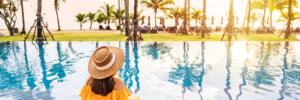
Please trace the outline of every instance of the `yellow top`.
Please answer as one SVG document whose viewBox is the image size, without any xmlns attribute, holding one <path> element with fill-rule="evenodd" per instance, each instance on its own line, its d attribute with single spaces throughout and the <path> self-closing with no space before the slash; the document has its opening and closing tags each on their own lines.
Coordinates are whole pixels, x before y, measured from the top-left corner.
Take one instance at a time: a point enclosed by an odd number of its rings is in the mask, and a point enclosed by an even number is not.
<svg viewBox="0 0 300 100">
<path fill-rule="evenodd" d="M 122 89 L 118 90 L 114 90 L 110 93 L 109 93 L 105 96 L 98 95 L 94 93 L 91 91 L 91 87 L 86 85 L 82 88 L 80 95 L 82 100 L 128 100 L 128 97 L 132 95 L 131 94 L 127 87 L 125 87 Z"/>
</svg>

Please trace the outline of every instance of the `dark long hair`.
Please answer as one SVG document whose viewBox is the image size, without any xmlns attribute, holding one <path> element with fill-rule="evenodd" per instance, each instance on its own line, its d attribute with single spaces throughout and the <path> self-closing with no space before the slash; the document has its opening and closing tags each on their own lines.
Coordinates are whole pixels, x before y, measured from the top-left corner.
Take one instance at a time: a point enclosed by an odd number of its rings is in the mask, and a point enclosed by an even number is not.
<svg viewBox="0 0 300 100">
<path fill-rule="evenodd" d="M 94 94 L 99 94 L 103 96 L 105 96 L 109 93 L 113 91 L 115 83 L 113 77 L 114 76 L 110 76 L 110 77 L 103 79 L 97 79 L 93 78 L 91 85 L 91 88 L 92 92 L 96 93 Z"/>
</svg>

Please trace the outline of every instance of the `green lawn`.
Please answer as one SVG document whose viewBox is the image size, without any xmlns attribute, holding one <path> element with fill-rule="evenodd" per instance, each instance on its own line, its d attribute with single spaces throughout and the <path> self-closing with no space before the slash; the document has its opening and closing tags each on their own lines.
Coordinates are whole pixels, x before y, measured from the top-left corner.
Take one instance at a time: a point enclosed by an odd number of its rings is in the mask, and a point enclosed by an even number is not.
<svg viewBox="0 0 300 100">
<path fill-rule="evenodd" d="M 58 33 L 54 34 L 55 41 L 126 41 L 126 38 L 128 38 L 124 35 L 112 33 L 103 34 L 89 33 Z M 209 37 L 204 38 L 200 38 L 200 36 L 192 35 L 185 35 L 165 34 L 143 34 L 144 41 L 220 41 L 221 35 L 212 35 Z M 238 35 L 238 41 L 245 41 L 243 40 L 252 41 L 300 41 L 295 38 L 296 37 L 290 37 L 292 38 L 286 40 L 281 37 L 279 39 L 277 35 L 265 34 L 256 34 L 254 35 Z M 25 35 L 18 35 L 16 36 L 12 36 L 0 37 L 0 41 L 24 41 L 24 39 Z M 48 40 L 51 41 L 53 40 L 49 37 Z M 31 41 L 31 39 L 28 39 L 28 41 Z M 234 37 L 233 40 L 235 40 Z"/>
</svg>

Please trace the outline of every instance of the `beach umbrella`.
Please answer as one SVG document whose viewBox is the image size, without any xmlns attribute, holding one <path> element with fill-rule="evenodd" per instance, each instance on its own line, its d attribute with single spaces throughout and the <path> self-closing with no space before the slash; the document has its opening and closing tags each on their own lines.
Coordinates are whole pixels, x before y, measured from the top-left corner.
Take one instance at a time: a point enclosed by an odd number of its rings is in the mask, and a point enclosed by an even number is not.
<svg viewBox="0 0 300 100">
<path fill-rule="evenodd" d="M 212 16 L 212 20 L 211 18 L 212 22 L 211 23 L 213 26 L 214 22 L 214 16 Z"/>
<path fill-rule="evenodd" d="M 150 26 L 151 25 L 150 20 L 150 16 L 148 16 L 148 26 Z"/>
<path fill-rule="evenodd" d="M 223 15 L 221 18 L 221 25 L 223 25 Z"/>
</svg>

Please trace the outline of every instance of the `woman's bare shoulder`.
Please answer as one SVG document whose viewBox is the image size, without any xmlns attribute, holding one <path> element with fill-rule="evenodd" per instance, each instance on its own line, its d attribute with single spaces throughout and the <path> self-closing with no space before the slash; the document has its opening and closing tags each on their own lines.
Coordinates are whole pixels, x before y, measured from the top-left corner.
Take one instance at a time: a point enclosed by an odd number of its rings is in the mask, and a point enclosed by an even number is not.
<svg viewBox="0 0 300 100">
<path fill-rule="evenodd" d="M 125 86 L 124 81 L 121 79 L 117 77 L 114 77 L 115 84 L 114 89 L 116 90 L 120 90 L 124 88 Z"/>
</svg>

